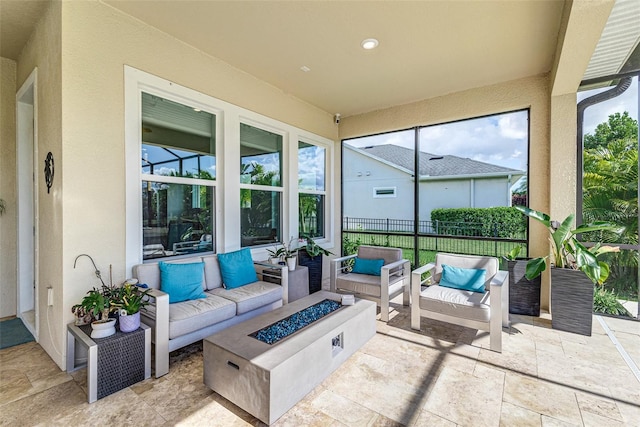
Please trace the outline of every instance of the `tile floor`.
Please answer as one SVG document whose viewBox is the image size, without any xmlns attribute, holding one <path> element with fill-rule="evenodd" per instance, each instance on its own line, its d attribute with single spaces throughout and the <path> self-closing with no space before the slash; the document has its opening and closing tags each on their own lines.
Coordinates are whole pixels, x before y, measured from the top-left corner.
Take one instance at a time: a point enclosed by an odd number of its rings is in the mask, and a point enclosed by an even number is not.
<svg viewBox="0 0 640 427">
<path fill-rule="evenodd" d="M 395 304 L 389 324 L 377 322 L 378 334 L 335 372 L 274 424 L 278 426 L 551 426 L 640 426 L 640 383 L 618 352 L 596 317 L 591 338 L 552 330 L 548 319 L 513 316 L 513 326 L 503 332 L 503 354 L 488 351 L 488 337 L 482 332 L 423 319 L 421 332 L 410 330 L 409 309 Z M 80 370 L 69 375 L 58 368 L 37 343 L 29 343 L 0 351 L 0 425 L 15 426 L 49 425 L 79 426 L 90 425 L 181 426 L 200 425 L 230 426 L 263 425 L 258 420 L 211 391 L 202 384 L 202 346 L 200 342 L 171 354 L 170 374 L 158 379 L 149 379 L 91 404 L 85 400 L 86 370 Z M 603 318 L 635 363 L 640 366 L 640 322 Z"/>
</svg>

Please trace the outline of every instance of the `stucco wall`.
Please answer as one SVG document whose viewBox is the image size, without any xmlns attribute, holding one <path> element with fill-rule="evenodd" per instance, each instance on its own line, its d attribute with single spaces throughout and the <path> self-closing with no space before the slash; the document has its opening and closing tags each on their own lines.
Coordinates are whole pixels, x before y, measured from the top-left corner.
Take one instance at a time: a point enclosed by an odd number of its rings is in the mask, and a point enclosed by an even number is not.
<svg viewBox="0 0 640 427">
<path fill-rule="evenodd" d="M 63 235 L 62 202 L 62 193 L 64 166 L 62 155 L 62 142 L 61 113 L 62 108 L 60 54 L 61 50 L 60 37 L 60 25 L 61 3 L 52 2 L 24 48 L 17 61 L 17 88 L 21 87 L 24 82 L 36 67 L 38 68 L 37 87 L 37 132 L 36 139 L 37 143 L 36 178 L 38 204 L 37 239 L 38 266 L 36 279 L 37 283 L 38 316 L 37 320 L 38 340 L 41 345 L 60 367 L 64 366 L 65 335 L 64 326 L 69 317 L 63 314 L 63 273 L 66 266 L 62 262 Z M 49 194 L 44 181 L 44 160 L 48 152 L 52 152 L 55 160 L 55 172 L 53 185 Z M 54 291 L 54 300 L 52 308 L 47 306 L 47 289 L 50 285 Z"/>
<path fill-rule="evenodd" d="M 61 303 L 64 320 L 56 325 L 57 333 L 62 333 L 65 323 L 72 320 L 70 306 L 79 301 L 87 290 L 98 284 L 89 260 L 79 259 L 77 268 L 72 269 L 76 255 L 87 253 L 92 255 L 107 282 L 112 267 L 114 284 L 126 278 L 125 263 L 124 82 L 124 66 L 128 65 L 198 91 L 309 131 L 332 140 L 337 140 L 337 130 L 331 115 L 285 94 L 280 90 L 199 51 L 102 3 L 94 2 L 63 2 L 61 18 L 62 59 L 62 121 L 63 137 L 62 164 L 64 168 L 61 178 L 64 191 L 62 206 L 64 225 L 62 257 L 57 264 L 63 270 L 64 299 Z"/>
<path fill-rule="evenodd" d="M 14 167 L 16 160 L 15 129 L 15 113 L 16 75 L 16 62 L 5 58 L 0 58 L 0 198 L 5 201 L 6 211 L 0 218 L 0 270 L 0 318 L 16 315 L 16 227 L 16 176 Z"/>
</svg>

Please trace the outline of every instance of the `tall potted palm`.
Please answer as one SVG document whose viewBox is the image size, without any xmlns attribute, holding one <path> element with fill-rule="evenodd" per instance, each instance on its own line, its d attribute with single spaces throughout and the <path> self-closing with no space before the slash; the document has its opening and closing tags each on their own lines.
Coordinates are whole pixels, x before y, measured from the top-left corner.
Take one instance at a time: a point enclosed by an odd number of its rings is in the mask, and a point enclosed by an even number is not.
<svg viewBox="0 0 640 427">
<path fill-rule="evenodd" d="M 529 279 L 537 277 L 546 269 L 547 263 L 551 263 L 551 294 L 552 328 L 591 336 L 594 286 L 603 284 L 609 274 L 609 265 L 597 258 L 604 253 L 620 251 L 618 247 L 604 246 L 599 242 L 589 249 L 576 238 L 581 233 L 604 231 L 620 232 L 615 225 L 604 222 L 595 222 L 591 224 L 583 224 L 572 230 L 575 214 L 570 214 L 563 222 L 552 221 L 550 215 L 521 206 L 515 207 L 524 214 L 542 223 L 550 232 L 551 255 L 531 259 L 527 264 L 525 276 Z"/>
<path fill-rule="evenodd" d="M 322 290 L 322 275 L 323 255 L 333 255 L 331 252 L 323 248 L 316 243 L 309 235 L 302 237 L 306 240 L 306 244 L 298 248 L 298 261 L 299 265 L 306 266 L 309 271 L 309 294 Z"/>
</svg>

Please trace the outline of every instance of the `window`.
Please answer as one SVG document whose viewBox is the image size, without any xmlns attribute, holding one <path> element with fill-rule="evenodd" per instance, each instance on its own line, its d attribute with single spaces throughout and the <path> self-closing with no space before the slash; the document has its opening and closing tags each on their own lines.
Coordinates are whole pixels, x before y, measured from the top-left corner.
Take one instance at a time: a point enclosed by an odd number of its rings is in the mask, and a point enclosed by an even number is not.
<svg viewBox="0 0 640 427">
<path fill-rule="evenodd" d="M 141 172 L 142 188 L 142 247 L 143 259 L 175 256 L 199 252 L 210 252 L 214 250 L 214 189 L 216 173 L 215 144 L 215 115 L 151 94 L 142 92 Z"/>
<path fill-rule="evenodd" d="M 325 225 L 326 171 L 326 148 L 300 141 L 298 143 L 298 180 L 299 202 L 299 236 L 321 237 L 325 237 Z"/>
<path fill-rule="evenodd" d="M 526 246 L 526 222 L 511 221 L 509 228 L 498 220 L 506 212 L 513 212 L 516 217 L 522 217 L 510 206 L 527 203 L 528 142 L 528 109 L 494 115 L 344 140 L 342 147 L 343 158 L 342 179 L 343 196 L 342 217 L 343 238 L 345 254 L 352 254 L 360 243 L 404 248 L 404 255 L 416 265 L 422 265 L 433 260 L 437 251 L 498 256 L 502 256 L 515 246 Z M 491 222 L 477 218 L 499 218 Z"/>
<path fill-rule="evenodd" d="M 125 202 L 126 268 L 130 273 L 133 266 L 144 261 L 152 262 L 164 257 L 187 257 L 196 253 L 227 252 L 250 246 L 254 260 L 266 259 L 274 243 L 298 236 L 303 228 L 319 238 L 324 248 L 332 250 L 335 221 L 328 213 L 334 209 L 331 177 L 334 142 L 330 140 L 125 65 L 125 167 L 126 197 Z M 298 222 L 303 217 L 304 227 Z"/>
<path fill-rule="evenodd" d="M 241 247 L 270 244 L 282 240 L 281 226 L 282 197 L 283 187 L 281 182 L 283 155 L 283 136 L 247 124 L 241 123 L 240 128 L 240 189 Z"/>
<path fill-rule="evenodd" d="M 392 197 L 395 198 L 396 196 L 396 187 L 375 187 L 373 197 L 376 198 Z"/>
</svg>

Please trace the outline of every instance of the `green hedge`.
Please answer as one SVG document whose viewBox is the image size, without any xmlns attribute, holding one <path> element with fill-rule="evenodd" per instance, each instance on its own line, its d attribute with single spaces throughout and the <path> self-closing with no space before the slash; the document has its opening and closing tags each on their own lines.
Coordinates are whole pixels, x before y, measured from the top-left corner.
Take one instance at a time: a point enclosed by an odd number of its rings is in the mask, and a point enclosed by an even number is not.
<svg viewBox="0 0 640 427">
<path fill-rule="evenodd" d="M 448 208 L 434 209 L 431 213 L 431 219 L 433 228 L 440 234 L 448 234 L 506 238 L 521 239 L 525 237 L 526 229 L 526 217 L 521 213 L 512 207 L 493 207 L 491 208 Z"/>
</svg>

